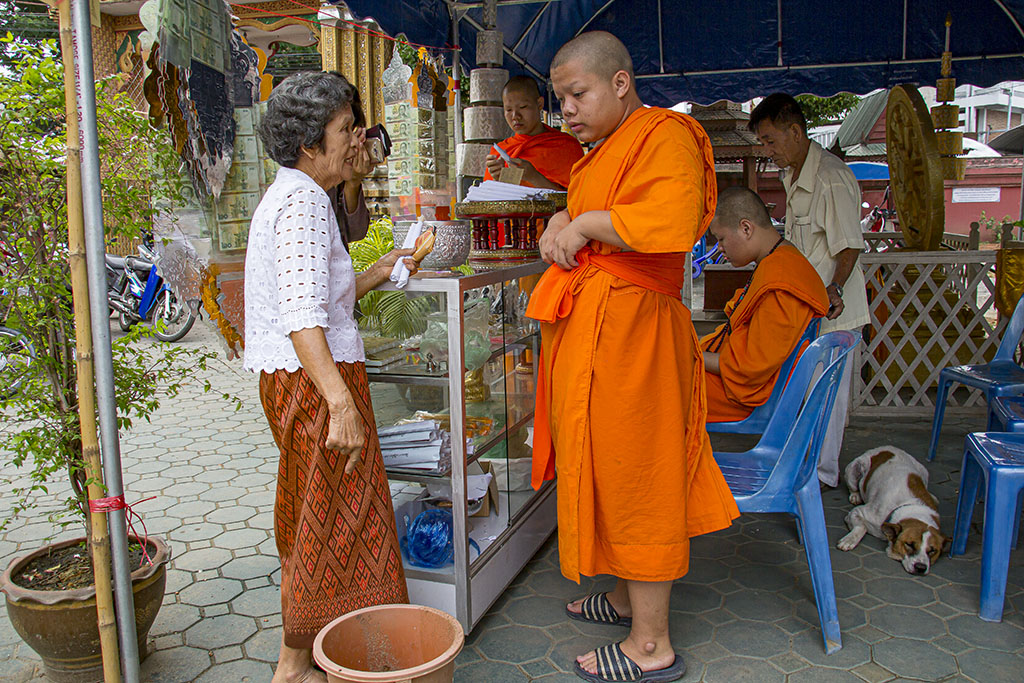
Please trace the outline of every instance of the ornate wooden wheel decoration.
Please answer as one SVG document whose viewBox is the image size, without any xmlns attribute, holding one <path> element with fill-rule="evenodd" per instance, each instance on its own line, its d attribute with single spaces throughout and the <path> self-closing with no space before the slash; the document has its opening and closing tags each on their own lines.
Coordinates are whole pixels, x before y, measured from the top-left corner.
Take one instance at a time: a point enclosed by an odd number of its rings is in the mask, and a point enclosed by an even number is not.
<svg viewBox="0 0 1024 683">
<path fill-rule="evenodd" d="M 886 144 L 891 188 L 906 246 L 911 249 L 928 251 L 938 249 L 944 233 L 944 188 L 942 170 L 932 118 L 926 105 L 917 88 L 911 85 L 900 85 L 889 92 L 886 117 Z"/>
</svg>

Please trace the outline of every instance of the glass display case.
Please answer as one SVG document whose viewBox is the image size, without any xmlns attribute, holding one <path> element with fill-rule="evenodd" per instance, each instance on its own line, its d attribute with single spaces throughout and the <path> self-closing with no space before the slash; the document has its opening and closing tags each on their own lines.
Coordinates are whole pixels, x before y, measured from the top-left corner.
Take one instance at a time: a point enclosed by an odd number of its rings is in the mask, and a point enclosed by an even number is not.
<svg viewBox="0 0 1024 683">
<path fill-rule="evenodd" d="M 534 400 L 540 336 L 538 324 L 524 316 L 529 293 L 546 266 L 543 262 L 527 262 L 443 277 L 414 277 L 401 292 L 390 283 L 366 295 L 359 303 L 360 325 L 366 349 L 372 401 L 393 500 L 411 601 L 445 610 L 456 617 L 468 633 L 553 531 L 557 522 L 553 481 L 536 491 L 530 486 Z M 453 551 L 448 559 L 437 536 L 421 531 L 443 529 L 450 523 Z"/>
</svg>

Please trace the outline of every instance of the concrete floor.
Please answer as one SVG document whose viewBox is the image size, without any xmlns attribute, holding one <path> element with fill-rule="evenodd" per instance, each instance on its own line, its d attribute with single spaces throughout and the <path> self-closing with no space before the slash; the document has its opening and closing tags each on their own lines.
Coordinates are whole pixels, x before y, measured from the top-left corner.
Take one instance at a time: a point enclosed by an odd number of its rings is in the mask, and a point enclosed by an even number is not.
<svg viewBox="0 0 1024 683">
<path fill-rule="evenodd" d="M 965 557 L 943 558 L 927 577 L 911 577 L 885 555 L 882 541 L 868 537 L 852 552 L 831 551 L 844 647 L 837 655 L 825 656 L 803 550 L 796 542 L 793 523 L 781 515 L 747 515 L 725 531 L 695 539 L 690 574 L 673 588 L 671 622 L 674 645 L 689 666 L 685 681 L 885 681 L 897 679 L 1003 681 L 1024 680 L 1024 550 L 1013 553 L 1003 623 L 986 623 L 977 618 L 981 529 L 973 531 Z M 272 533 L 273 493 L 277 456 L 256 397 L 255 382 L 236 362 L 211 367 L 212 394 L 195 385 L 165 403 L 150 424 L 140 424 L 121 438 L 128 500 L 158 497 L 140 505 L 149 532 L 169 539 L 173 552 L 165 600 L 151 633 L 150 655 L 142 664 L 143 680 L 156 683 L 270 681 L 280 638 L 277 561 Z M 608 579 L 587 580 L 579 587 L 562 577 L 557 568 L 557 544 L 551 538 L 468 638 L 458 662 L 456 681 L 497 683 L 507 681 L 577 681 L 571 672 L 574 655 L 625 636 L 624 628 L 582 625 L 564 617 L 564 602 L 590 591 L 611 586 Z M 891 443 L 923 458 L 929 432 L 928 420 L 853 419 L 847 433 L 843 463 L 870 447 Z M 981 417 L 947 421 L 939 456 L 929 468 L 948 534 L 955 505 L 963 434 L 984 423 Z M 0 682 L 19 682 L 41 678 L 38 656 L 21 641 L 0 611 Z M 0 532 L 0 563 L 36 548 L 53 527 L 44 520 L 59 491 L 29 517 Z M 831 544 L 845 532 L 842 519 L 849 507 L 844 489 L 823 494 Z M 209 329 L 200 323 L 180 344 L 211 347 L 217 343 Z M 222 390 L 243 397 L 244 408 L 236 413 L 219 397 Z M 0 477 L 18 480 L 24 474 L 0 465 Z M 0 497 L 0 518 L 9 503 Z"/>
</svg>

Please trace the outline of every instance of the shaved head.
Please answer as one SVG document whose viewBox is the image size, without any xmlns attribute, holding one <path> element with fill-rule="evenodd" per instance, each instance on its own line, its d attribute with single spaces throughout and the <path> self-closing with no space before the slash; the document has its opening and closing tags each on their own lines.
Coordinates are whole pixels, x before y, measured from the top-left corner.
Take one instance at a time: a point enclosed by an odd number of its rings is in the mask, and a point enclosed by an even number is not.
<svg viewBox="0 0 1024 683">
<path fill-rule="evenodd" d="M 634 75 L 632 60 L 628 51 L 622 42 L 610 33 L 602 31 L 594 31 L 581 34 L 563 45 L 558 51 L 553 59 L 550 67 L 552 71 L 573 61 L 579 62 L 586 70 L 604 78 L 610 78 L 619 71 L 626 71 L 632 80 Z"/>
<path fill-rule="evenodd" d="M 735 186 L 724 189 L 719 195 L 714 219 L 721 228 L 736 229 L 743 219 L 749 220 L 755 226 L 774 231 L 768 211 L 762 199 L 749 188 Z"/>
<path fill-rule="evenodd" d="M 519 93 L 531 98 L 537 98 L 541 97 L 540 89 L 536 81 L 531 77 L 523 75 L 511 77 L 503 87 L 503 94 L 512 93 L 512 92 Z"/>
</svg>

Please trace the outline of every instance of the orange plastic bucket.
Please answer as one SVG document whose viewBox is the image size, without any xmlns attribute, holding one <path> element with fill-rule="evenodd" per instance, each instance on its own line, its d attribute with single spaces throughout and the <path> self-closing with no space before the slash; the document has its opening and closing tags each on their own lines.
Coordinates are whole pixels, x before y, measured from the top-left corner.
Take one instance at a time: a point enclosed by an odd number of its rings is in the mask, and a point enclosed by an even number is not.
<svg viewBox="0 0 1024 683">
<path fill-rule="evenodd" d="M 329 683 L 453 683 L 455 659 L 463 647 L 464 633 L 458 621 L 446 612 L 425 606 L 396 604 L 375 606 L 351 612 L 331 622 L 318 633 L 313 645 L 313 659 L 327 673 Z"/>
</svg>

